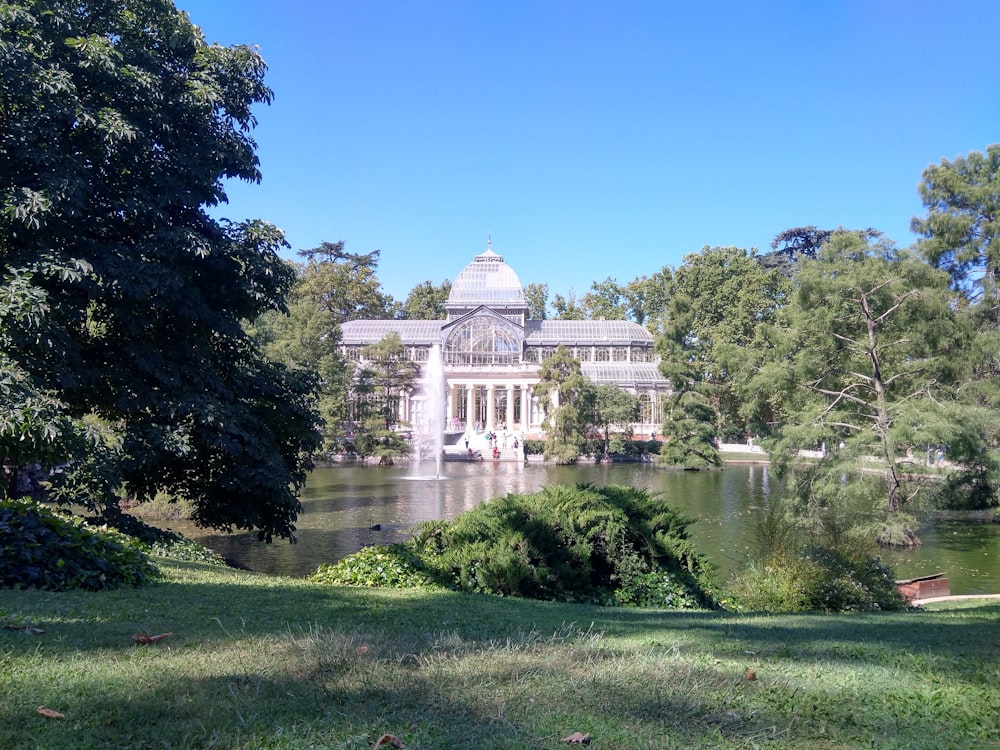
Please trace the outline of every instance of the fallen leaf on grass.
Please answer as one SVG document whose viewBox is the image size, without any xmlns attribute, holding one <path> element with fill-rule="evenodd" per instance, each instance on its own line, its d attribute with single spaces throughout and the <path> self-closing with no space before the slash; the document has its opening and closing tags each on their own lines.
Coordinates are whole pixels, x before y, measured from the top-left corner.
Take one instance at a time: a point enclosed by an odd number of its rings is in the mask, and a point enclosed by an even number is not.
<svg viewBox="0 0 1000 750">
<path fill-rule="evenodd" d="M 745 675 L 745 679 L 749 681 L 753 681 L 757 679 L 757 674 L 755 669 L 750 668 Z"/>
<path fill-rule="evenodd" d="M 136 633 L 131 636 L 133 641 L 139 644 L 149 644 L 157 642 L 173 635 L 173 631 L 155 635 L 150 635 L 144 632 Z"/>
<path fill-rule="evenodd" d="M 574 733 L 562 739 L 561 742 L 568 744 L 577 744 L 584 745 L 589 744 L 591 738 L 589 733 L 582 734 L 579 732 L 574 732 Z"/>
<path fill-rule="evenodd" d="M 40 715 L 49 718 L 60 719 L 64 719 L 65 715 L 56 711 L 47 708 L 43 706 L 36 707 L 36 712 Z"/>
<path fill-rule="evenodd" d="M 397 748 L 405 748 L 404 743 L 395 736 L 390 734 L 383 734 L 374 745 L 374 750 L 384 745 L 388 745 L 390 744 Z"/>
<path fill-rule="evenodd" d="M 43 634 L 45 631 L 39 628 L 32 626 L 20 624 L 6 624 L 4 629 L 19 631 L 29 635 L 34 635 Z"/>
</svg>

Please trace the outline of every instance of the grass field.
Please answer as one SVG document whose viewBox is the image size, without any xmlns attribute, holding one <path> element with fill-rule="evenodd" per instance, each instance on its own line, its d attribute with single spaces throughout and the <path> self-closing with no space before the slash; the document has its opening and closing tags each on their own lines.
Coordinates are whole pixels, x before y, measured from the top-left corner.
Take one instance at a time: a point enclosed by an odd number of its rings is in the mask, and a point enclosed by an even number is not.
<svg viewBox="0 0 1000 750">
<path fill-rule="evenodd" d="M 0 742 L 0 748 L 52 750 L 86 748 L 372 748 L 383 734 L 393 734 L 408 748 L 561 748 L 573 733 L 590 734 L 590 748 L 1000 748 L 1000 602 L 968 602 L 929 611 L 882 614 L 767 616 L 609 609 L 440 592 L 334 588 L 191 563 L 161 561 L 163 581 L 143 589 L 96 593 L 0 592 Z M 153 645 L 136 645 L 132 635 L 174 633 Z M 40 706 L 64 718 L 43 717 Z"/>
</svg>

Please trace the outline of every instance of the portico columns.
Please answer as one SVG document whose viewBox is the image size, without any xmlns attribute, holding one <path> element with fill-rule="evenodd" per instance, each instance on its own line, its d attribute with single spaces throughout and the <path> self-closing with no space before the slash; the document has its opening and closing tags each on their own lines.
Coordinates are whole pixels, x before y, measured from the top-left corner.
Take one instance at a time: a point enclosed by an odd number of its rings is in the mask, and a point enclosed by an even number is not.
<svg viewBox="0 0 1000 750">
<path fill-rule="evenodd" d="M 495 410 L 495 386 L 491 384 L 487 386 L 487 402 L 486 427 L 487 430 L 492 430 L 494 426 Z"/>
</svg>

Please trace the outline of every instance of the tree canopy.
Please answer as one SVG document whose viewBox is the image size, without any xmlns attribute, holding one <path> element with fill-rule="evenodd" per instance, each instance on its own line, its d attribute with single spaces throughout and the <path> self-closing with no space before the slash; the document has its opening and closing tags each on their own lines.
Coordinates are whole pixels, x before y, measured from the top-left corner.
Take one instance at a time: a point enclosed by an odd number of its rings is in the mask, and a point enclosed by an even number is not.
<svg viewBox="0 0 1000 750">
<path fill-rule="evenodd" d="M 353 386 L 354 414 L 357 427 L 354 443 L 358 454 L 364 456 L 378 456 L 383 463 L 391 463 L 394 457 L 408 453 L 408 446 L 397 430 L 399 405 L 405 395 L 414 389 L 419 373 L 419 365 L 407 357 L 405 348 L 398 334 L 392 331 L 379 341 L 361 348 L 362 361 L 357 369 Z"/>
<path fill-rule="evenodd" d="M 524 289 L 525 300 L 528 306 L 528 317 L 533 320 L 543 320 L 547 319 L 548 313 L 548 304 L 549 288 L 548 284 L 540 283 L 529 283 Z"/>
<path fill-rule="evenodd" d="M 256 123 L 252 108 L 271 101 L 262 57 L 250 46 L 210 46 L 185 13 L 160 0 L 81 1 L 67 4 L 21 0 L 0 3 L 0 227 L 0 371 L 2 408 L 18 415 L 0 436 L 5 465 L 25 460 L 10 449 L 19 431 L 42 435 L 51 448 L 45 460 L 72 461 L 69 482 L 88 476 L 88 461 L 101 456 L 90 477 L 103 476 L 103 490 L 124 488 L 137 497 L 149 497 L 162 488 L 193 501 L 195 522 L 222 529 L 251 528 L 265 538 L 292 535 L 309 454 L 317 440 L 311 381 L 266 358 L 240 324 L 268 310 L 283 310 L 295 271 L 277 255 L 286 246 L 281 231 L 261 220 L 233 222 L 211 218 L 206 209 L 226 202 L 224 179 L 260 180 L 252 129 Z M 69 439 L 68 425 L 80 436 L 89 423 L 115 438 L 89 443 Z M 38 433 L 33 404 L 44 402 L 50 431 Z M 93 482 L 79 489 L 77 500 L 95 502 Z"/>
<path fill-rule="evenodd" d="M 296 294 L 312 299 L 316 304 L 330 312 L 336 324 L 359 319 L 386 319 L 394 317 L 399 307 L 392 297 L 383 291 L 377 275 L 377 269 L 380 251 L 376 250 L 365 254 L 357 254 L 346 251 L 344 241 L 334 243 L 326 242 L 315 248 L 299 251 L 298 255 L 306 259 L 305 267 L 300 270 Z"/>
<path fill-rule="evenodd" d="M 582 373 L 580 362 L 563 346 L 558 346 L 553 355 L 544 359 L 538 372 L 539 380 L 534 391 L 546 415 L 545 424 L 547 434 L 544 455 L 561 463 L 572 463 L 576 461 L 584 442 L 587 419 L 587 405 L 591 395 L 592 384 Z"/>
<path fill-rule="evenodd" d="M 967 156 L 929 166 L 924 172 L 919 188 L 923 202 L 928 211 L 926 218 L 914 218 L 911 223 L 912 230 L 923 237 L 917 246 L 932 264 L 947 271 L 955 287 L 968 293 L 974 298 L 982 297 L 992 310 L 994 322 L 1000 323 L 1000 287 L 997 282 L 1000 271 L 1000 144 L 988 146 L 986 153 L 972 152 Z"/>
<path fill-rule="evenodd" d="M 960 396 L 962 350 L 970 345 L 972 330 L 954 310 L 945 275 L 885 241 L 871 244 L 854 232 L 835 233 L 816 259 L 804 262 L 796 275 L 795 292 L 780 318 L 781 335 L 771 339 L 773 356 L 758 378 L 759 386 L 784 390 L 787 418 L 775 458 L 783 462 L 797 457 L 799 448 L 819 449 L 824 459 L 801 472 L 797 488 L 808 518 L 829 532 L 843 508 L 866 503 L 871 537 L 891 545 L 916 541 L 910 522 L 904 514 L 928 485 L 911 471 L 915 453 L 930 444 L 946 443 L 964 431 Z M 879 468 L 876 474 L 865 463 L 873 460 Z"/>
<path fill-rule="evenodd" d="M 750 430 L 749 419 L 741 407 L 753 398 L 744 390 L 748 368 L 756 360 L 752 354 L 759 326 L 772 320 L 785 301 L 789 286 L 788 279 L 780 273 L 763 268 L 754 252 L 734 247 L 705 247 L 698 253 L 689 254 L 673 275 L 668 302 L 659 316 L 660 335 L 658 346 L 663 359 L 661 369 L 678 390 L 689 391 L 682 414 L 688 418 L 697 413 L 703 429 L 707 414 L 702 407 L 694 408 L 696 401 L 709 399 L 707 403 L 719 413 L 721 427 L 732 439 L 741 439 Z"/>
<path fill-rule="evenodd" d="M 447 316 L 445 307 L 452 287 L 450 280 L 446 279 L 441 285 L 435 286 L 428 280 L 414 287 L 403 304 L 400 311 L 400 318 L 414 320 L 444 320 Z"/>
</svg>

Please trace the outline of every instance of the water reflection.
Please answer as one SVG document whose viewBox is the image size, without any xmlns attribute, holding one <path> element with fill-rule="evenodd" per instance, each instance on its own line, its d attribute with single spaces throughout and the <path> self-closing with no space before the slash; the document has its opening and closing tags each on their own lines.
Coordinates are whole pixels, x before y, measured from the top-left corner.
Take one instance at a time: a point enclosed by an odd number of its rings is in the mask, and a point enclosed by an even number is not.
<svg viewBox="0 0 1000 750">
<path fill-rule="evenodd" d="M 295 576 L 306 575 L 323 562 L 333 562 L 365 546 L 402 540 L 413 525 L 426 520 L 450 518 L 486 500 L 512 493 L 534 492 L 549 484 L 619 484 L 640 487 L 657 493 L 678 510 L 697 521 L 689 528 L 694 543 L 709 557 L 723 579 L 745 563 L 755 544 L 753 517 L 778 487 L 766 465 L 739 465 L 712 472 L 671 472 L 640 464 L 608 464 L 568 467 L 491 461 L 444 464 L 440 480 L 403 468 L 367 467 L 338 467 L 314 471 L 303 493 L 304 510 L 299 519 L 296 545 L 279 542 L 266 546 L 248 535 L 207 534 L 191 527 L 174 526 L 209 547 L 258 571 Z M 946 514 L 926 520 L 919 531 L 925 545 L 917 549 L 885 554 L 900 578 L 944 571 L 949 577 L 952 593 L 1000 593 L 1000 524 L 989 523 L 987 514 Z"/>
</svg>

